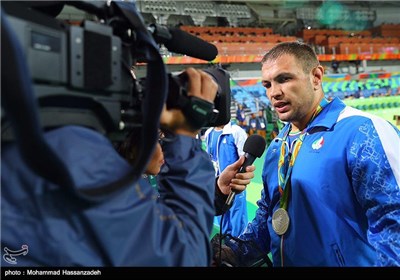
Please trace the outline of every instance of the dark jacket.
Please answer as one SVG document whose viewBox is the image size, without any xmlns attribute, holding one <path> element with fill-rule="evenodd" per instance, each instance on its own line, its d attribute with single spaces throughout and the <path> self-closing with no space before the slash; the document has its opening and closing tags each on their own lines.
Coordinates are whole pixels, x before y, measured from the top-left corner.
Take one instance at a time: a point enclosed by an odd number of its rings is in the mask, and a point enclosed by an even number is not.
<svg viewBox="0 0 400 280">
<path fill-rule="evenodd" d="M 160 199 L 147 180 L 141 179 L 104 195 L 104 199 L 92 201 L 78 194 L 81 191 L 112 183 L 132 171 L 130 164 L 120 157 L 107 138 L 91 130 L 80 127 L 65 127 L 46 133 L 46 140 L 63 160 L 74 181 L 75 189 L 69 190 L 53 184 L 34 174 L 21 159 L 18 149 L 13 144 L 3 147 L 1 161 L 2 170 L 1 177 L 1 248 L 14 251 L 28 249 L 25 254 L 15 256 L 3 254 L 2 266 L 14 265 L 13 260 L 19 266 L 209 266 L 211 253 L 209 241 L 214 215 L 214 192 L 215 180 L 213 167 L 206 153 L 201 149 L 200 140 L 179 135 L 174 141 L 165 144 L 164 151 L 167 169 L 159 174 L 160 182 Z"/>
</svg>

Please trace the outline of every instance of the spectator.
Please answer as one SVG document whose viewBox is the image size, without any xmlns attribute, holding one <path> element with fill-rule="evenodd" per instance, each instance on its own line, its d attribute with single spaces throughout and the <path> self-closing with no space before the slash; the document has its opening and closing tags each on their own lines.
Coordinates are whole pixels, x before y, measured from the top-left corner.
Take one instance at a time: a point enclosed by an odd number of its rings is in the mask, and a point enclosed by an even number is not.
<svg viewBox="0 0 400 280">
<path fill-rule="evenodd" d="M 258 112 L 257 121 L 256 130 L 257 128 L 257 134 L 261 136 L 265 139 L 266 139 L 266 135 L 267 123 L 266 119 L 264 116 L 264 110 L 260 109 Z"/>
<path fill-rule="evenodd" d="M 257 115 L 255 113 L 251 113 L 251 115 L 249 121 L 248 134 L 250 135 L 257 134 Z"/>
<path fill-rule="evenodd" d="M 246 117 L 244 109 L 243 104 L 239 103 L 237 105 L 236 118 L 238 122 L 238 125 L 244 129 L 246 129 L 247 124 L 246 121 Z"/>
</svg>

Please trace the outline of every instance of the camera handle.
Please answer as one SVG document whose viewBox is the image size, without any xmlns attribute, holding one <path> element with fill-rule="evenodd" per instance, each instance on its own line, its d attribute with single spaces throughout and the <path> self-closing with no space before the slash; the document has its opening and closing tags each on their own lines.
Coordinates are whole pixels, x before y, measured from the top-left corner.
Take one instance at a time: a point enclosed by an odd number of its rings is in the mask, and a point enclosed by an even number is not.
<svg viewBox="0 0 400 280">
<path fill-rule="evenodd" d="M 180 107 L 190 125 L 195 129 L 199 129 L 205 126 L 212 119 L 217 117 L 219 112 L 215 108 L 213 103 L 207 101 L 194 96 L 190 96 L 180 95 L 178 102 L 178 107 Z"/>
</svg>

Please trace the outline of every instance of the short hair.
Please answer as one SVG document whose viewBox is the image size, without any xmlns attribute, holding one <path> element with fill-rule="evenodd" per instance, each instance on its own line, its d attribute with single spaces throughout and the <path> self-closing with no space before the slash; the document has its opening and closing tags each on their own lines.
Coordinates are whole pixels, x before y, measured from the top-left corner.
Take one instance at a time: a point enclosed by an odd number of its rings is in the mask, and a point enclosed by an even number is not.
<svg viewBox="0 0 400 280">
<path fill-rule="evenodd" d="M 141 135 L 142 128 L 143 127 L 139 126 L 137 127 L 133 127 L 126 137 L 125 139 L 117 148 L 118 153 L 127 160 L 130 164 L 134 164 L 135 159 L 137 158 L 139 154 L 139 150 Z"/>
<path fill-rule="evenodd" d="M 320 64 L 317 56 L 314 50 L 308 45 L 304 43 L 296 41 L 297 42 L 283 42 L 276 45 L 265 54 L 261 61 L 261 65 L 268 61 L 273 61 L 277 59 L 283 55 L 288 54 L 294 56 L 298 62 L 302 65 L 303 71 L 306 73 L 310 72 L 312 69 Z"/>
<path fill-rule="evenodd" d="M 126 137 L 123 142 L 120 143 L 116 148 L 119 154 L 129 162 L 129 163 L 134 164 L 139 155 L 139 151 L 141 140 L 141 134 L 143 127 L 141 126 L 136 126 L 132 128 L 131 129 Z M 158 140 L 160 141 L 164 136 L 163 132 L 159 129 L 159 136 Z"/>
</svg>

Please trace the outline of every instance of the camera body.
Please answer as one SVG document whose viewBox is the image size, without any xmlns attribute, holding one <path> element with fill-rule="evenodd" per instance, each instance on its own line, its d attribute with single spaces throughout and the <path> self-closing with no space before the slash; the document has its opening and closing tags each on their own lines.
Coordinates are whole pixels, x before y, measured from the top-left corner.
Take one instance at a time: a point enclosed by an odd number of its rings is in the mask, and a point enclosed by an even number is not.
<svg viewBox="0 0 400 280">
<path fill-rule="evenodd" d="M 140 95 L 145 91 L 139 91 L 130 71 L 130 67 L 143 58 L 142 50 L 132 42 L 127 44 L 124 37 L 130 27 L 118 17 L 109 24 L 85 20 L 81 26 L 70 25 L 44 13 L 31 9 L 21 9 L 18 3 L 2 2 L 2 8 L 7 14 L 12 27 L 23 48 L 32 79 L 32 83 L 39 106 L 39 115 L 42 126 L 45 130 L 67 125 L 79 125 L 92 128 L 107 136 L 113 141 L 123 140 L 130 127 L 138 125 L 141 121 Z M 221 68 L 207 70 L 216 79 L 220 89 L 217 95 L 214 106 L 218 112 L 217 117 L 207 122 L 205 126 L 213 126 L 222 122 L 227 123 L 230 118 L 230 97 L 229 74 Z M 185 82 L 170 75 L 168 98 L 168 107 L 180 107 L 173 102 L 174 98 L 185 92 L 186 88 Z M 3 121 L 2 115 L 2 141 L 13 140 L 10 125 Z"/>
<path fill-rule="evenodd" d="M 122 116 L 121 108 L 126 107 L 131 102 L 133 91 L 132 79 L 128 71 L 123 71 L 123 62 L 130 64 L 134 62 L 127 47 L 123 45 L 120 37 L 113 35 L 113 28 L 106 25 L 85 20 L 82 26 L 72 26 L 64 23 L 33 9 L 24 8 L 17 3 L 3 2 L 2 7 L 8 15 L 8 19 L 22 47 L 32 80 L 32 85 L 39 108 L 39 115 L 42 127 L 46 130 L 66 125 L 80 125 L 92 128 L 107 136 L 113 135 L 113 132 L 120 131 L 120 124 Z M 5 121 L 2 130 L 2 140 L 12 140 L 11 130 Z"/>
</svg>

